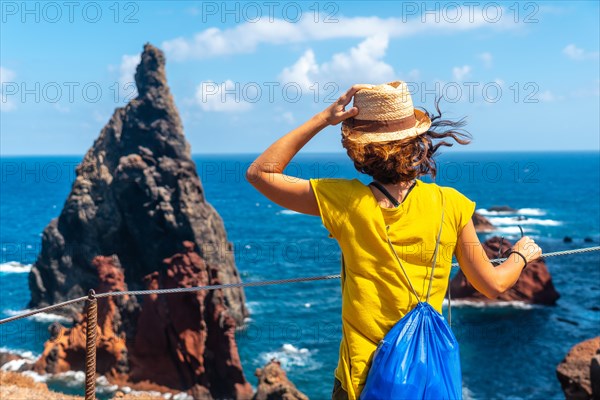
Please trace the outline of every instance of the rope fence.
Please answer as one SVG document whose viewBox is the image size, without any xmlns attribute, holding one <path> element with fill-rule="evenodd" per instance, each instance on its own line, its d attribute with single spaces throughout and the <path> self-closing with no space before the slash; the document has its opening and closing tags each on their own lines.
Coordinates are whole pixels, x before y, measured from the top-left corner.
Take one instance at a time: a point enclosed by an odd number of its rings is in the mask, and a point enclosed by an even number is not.
<svg viewBox="0 0 600 400">
<path fill-rule="evenodd" d="M 206 290 L 215 290 L 242 287 L 251 287 L 302 282 L 337 279 L 341 278 L 340 274 L 327 275 L 304 277 L 259 281 L 255 282 L 244 282 L 223 284 L 180 288 L 127 291 L 118 291 L 95 294 L 95 298 L 100 298 L 121 296 L 158 295 L 181 293 L 194 292 Z M 0 320 L 0 325 L 20 319 L 29 317 L 39 313 L 51 311 L 64 306 L 89 300 L 89 295 L 77 298 L 20 314 Z M 553 252 L 541 255 L 542 259 L 559 256 L 585 253 L 589 252 L 600 251 L 600 246 L 593 247 Z M 489 260 L 492 263 L 503 262 L 509 258 L 497 258 Z M 452 268 L 459 267 L 459 263 L 450 264 Z"/>
<path fill-rule="evenodd" d="M 86 332 L 86 360 L 85 364 L 86 368 L 85 373 L 85 400 L 95 400 L 96 370 L 96 350 L 97 316 L 97 300 L 93 288 L 89 293 L 87 301 Z"/>
<path fill-rule="evenodd" d="M 196 292 L 206 290 L 215 290 L 242 287 L 251 287 L 324 280 L 339 279 L 341 274 L 326 275 L 250 282 L 244 282 L 181 288 L 128 291 L 119 291 L 96 294 L 93 289 L 89 291 L 88 296 L 84 296 L 27 312 L 0 320 L 0 325 L 32 316 L 39 313 L 48 312 L 69 305 L 85 301 L 86 305 L 86 355 L 85 388 L 85 400 L 95 400 L 96 368 L 97 312 L 97 299 L 106 297 L 148 295 L 157 295 Z M 600 251 L 600 246 L 560 251 L 543 254 L 540 258 L 544 259 L 552 257 L 569 255 Z M 488 261 L 492 263 L 501 263 L 509 258 L 496 258 Z M 452 263 L 451 268 L 459 267 L 459 263 Z"/>
</svg>

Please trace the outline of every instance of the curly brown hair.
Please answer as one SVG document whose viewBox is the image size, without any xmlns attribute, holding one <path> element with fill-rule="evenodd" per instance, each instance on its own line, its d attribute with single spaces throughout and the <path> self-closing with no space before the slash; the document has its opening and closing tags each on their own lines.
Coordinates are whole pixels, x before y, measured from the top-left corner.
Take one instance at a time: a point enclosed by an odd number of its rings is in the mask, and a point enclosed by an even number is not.
<svg viewBox="0 0 600 400">
<path fill-rule="evenodd" d="M 441 98 L 437 98 L 434 103 L 437 114 L 433 115 L 426 110 L 422 109 L 432 121 L 431 127 L 424 133 L 415 137 L 399 140 L 368 143 L 358 143 L 342 135 L 342 145 L 346 150 L 356 169 L 360 172 L 369 175 L 379 182 L 396 184 L 402 181 L 408 181 L 428 174 L 435 178 L 437 171 L 437 167 L 434 156 L 439 147 L 443 146 L 450 147 L 454 144 L 443 140 L 434 144 L 434 140 L 450 138 L 462 145 L 470 144 L 472 137 L 469 132 L 461 128 L 467 124 L 465 118 L 455 121 L 443 119 L 439 106 Z"/>
</svg>

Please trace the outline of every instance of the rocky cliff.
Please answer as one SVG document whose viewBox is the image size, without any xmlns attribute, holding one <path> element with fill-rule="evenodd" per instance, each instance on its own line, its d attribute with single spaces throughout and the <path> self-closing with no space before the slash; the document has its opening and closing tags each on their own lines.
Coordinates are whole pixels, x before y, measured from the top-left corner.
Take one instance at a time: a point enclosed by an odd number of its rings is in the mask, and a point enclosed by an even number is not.
<svg viewBox="0 0 600 400">
<path fill-rule="evenodd" d="M 209 399 L 216 398 L 249 399 L 254 391 L 244 376 L 235 340 L 235 320 L 228 314 L 223 289 L 161 296 L 149 295 L 140 304 L 132 297 L 111 297 L 98 299 L 97 358 L 97 372 L 107 377 L 111 383 L 133 387 L 141 390 L 186 391 L 192 394 L 194 398 Z M 183 242 L 184 251 L 164 260 L 165 270 L 149 273 L 144 279 L 146 289 L 173 288 L 212 285 L 218 284 L 218 270 L 204 261 L 195 250 L 193 242 Z M 85 317 L 81 314 L 72 328 L 67 329 L 57 324 L 53 326 L 51 338 L 45 344 L 43 353 L 34 366 L 36 372 L 53 374 L 74 370 L 83 370 L 85 363 L 85 334 L 87 327 Z M 97 269 L 99 281 L 98 292 L 110 292 L 127 290 L 123 270 L 114 257 L 104 257 L 98 256 L 91 262 Z"/>
<path fill-rule="evenodd" d="M 595 400 L 600 399 L 600 335 L 576 344 L 572 347 L 556 369 L 556 374 L 563 390 L 564 394 L 566 400 Z"/>
<path fill-rule="evenodd" d="M 257 387 L 257 390 L 252 400 L 273 400 L 277 399 L 288 400 L 308 400 L 308 397 L 298 390 L 293 383 L 289 381 L 286 374 L 277 360 L 272 360 L 261 369 L 257 369 L 255 373 L 259 380 Z"/>
<path fill-rule="evenodd" d="M 461 270 L 455 275 L 450 283 L 451 293 L 453 299 L 466 299 L 478 301 L 513 301 L 517 300 L 537 304 L 554 305 L 560 296 L 555 289 L 549 272 L 543 259 L 540 259 L 529 263 L 514 286 L 494 300 L 489 299 L 479 292 L 470 284 Z M 484 251 L 489 259 L 498 258 L 498 254 L 502 257 L 512 249 L 513 244 L 506 239 L 502 240 L 498 237 L 492 237 L 482 244 Z"/>
<path fill-rule="evenodd" d="M 474 224 L 476 232 L 490 232 L 494 230 L 494 227 L 489 220 L 480 214 L 476 212 L 473 213 L 472 220 Z"/>
<path fill-rule="evenodd" d="M 241 281 L 235 266 L 232 245 L 227 239 L 222 219 L 205 198 L 175 104 L 166 81 L 165 58 L 162 51 L 147 43 L 135 74 L 138 97 L 116 110 L 76 170 L 76 179 L 59 217 L 51 221 L 43 233 L 41 251 L 29 275 L 31 294 L 30 307 L 38 307 L 85 295 L 90 288 L 98 287 L 99 279 L 93 260 L 98 256 L 114 257 L 123 268 L 125 282 L 130 289 L 141 289 L 145 287 L 144 277 L 155 272 L 165 272 L 164 259 L 183 251 L 182 243 L 189 240 L 196 245 L 199 255 L 216 270 L 221 283 L 233 283 Z M 228 289 L 224 294 L 225 304 L 238 325 L 248 313 L 245 307 L 243 289 Z M 63 311 L 73 317 L 81 310 L 81 305 L 76 305 Z"/>
<path fill-rule="evenodd" d="M 29 307 L 38 307 L 85 295 L 93 287 L 97 293 L 142 289 L 177 288 L 241 282 L 234 261 L 232 244 L 228 241 L 221 217 L 206 200 L 175 104 L 166 82 L 165 57 L 159 49 L 146 43 L 135 76 L 139 95 L 125 106 L 117 109 L 76 170 L 76 179 L 59 217 L 51 222 L 43 231 L 42 248 L 28 278 L 32 295 Z M 185 391 L 197 398 L 250 398 L 253 390 L 244 375 L 235 340 L 235 330 L 248 314 L 242 288 L 180 294 L 110 297 L 98 299 L 97 370 L 113 383 L 165 391 Z M 70 330 L 56 324 L 51 327 L 51 335 L 34 367 L 37 372 L 55 373 L 84 369 L 86 320 L 81 305 L 65 310 L 75 321 Z"/>
</svg>

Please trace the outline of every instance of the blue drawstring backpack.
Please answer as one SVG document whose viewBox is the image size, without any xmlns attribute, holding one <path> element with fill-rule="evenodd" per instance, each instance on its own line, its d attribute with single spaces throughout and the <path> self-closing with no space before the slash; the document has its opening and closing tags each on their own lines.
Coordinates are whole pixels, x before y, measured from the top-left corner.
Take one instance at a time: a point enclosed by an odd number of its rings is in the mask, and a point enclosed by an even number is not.
<svg viewBox="0 0 600 400">
<path fill-rule="evenodd" d="M 462 399 L 462 379 L 460 362 L 459 345 L 450 327 L 443 316 L 428 303 L 442 229 L 440 225 L 433 257 L 427 300 L 423 303 L 414 288 L 388 236 L 388 243 L 418 301 L 417 305 L 396 323 L 379 343 L 375 351 L 365 385 L 360 395 L 360 400 L 389 399 L 399 400 L 404 399 L 417 400 L 428 399 L 435 400 L 446 399 L 450 400 Z M 444 203 L 442 194 L 442 226 L 444 218 Z M 386 228 L 386 236 L 389 229 L 389 224 Z"/>
</svg>

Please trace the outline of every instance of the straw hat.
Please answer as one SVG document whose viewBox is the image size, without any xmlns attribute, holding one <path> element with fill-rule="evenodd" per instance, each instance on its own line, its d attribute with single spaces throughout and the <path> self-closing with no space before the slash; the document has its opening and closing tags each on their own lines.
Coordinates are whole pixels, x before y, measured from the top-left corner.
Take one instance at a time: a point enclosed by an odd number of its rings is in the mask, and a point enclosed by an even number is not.
<svg viewBox="0 0 600 400">
<path fill-rule="evenodd" d="M 404 81 L 396 81 L 374 86 L 369 89 L 361 89 L 355 93 L 353 105 L 358 108 L 358 115 L 342 121 L 342 135 L 351 140 L 361 143 L 379 142 L 404 139 L 417 136 L 427 131 L 431 125 L 431 119 L 422 111 L 414 108 L 410 92 Z"/>
</svg>

